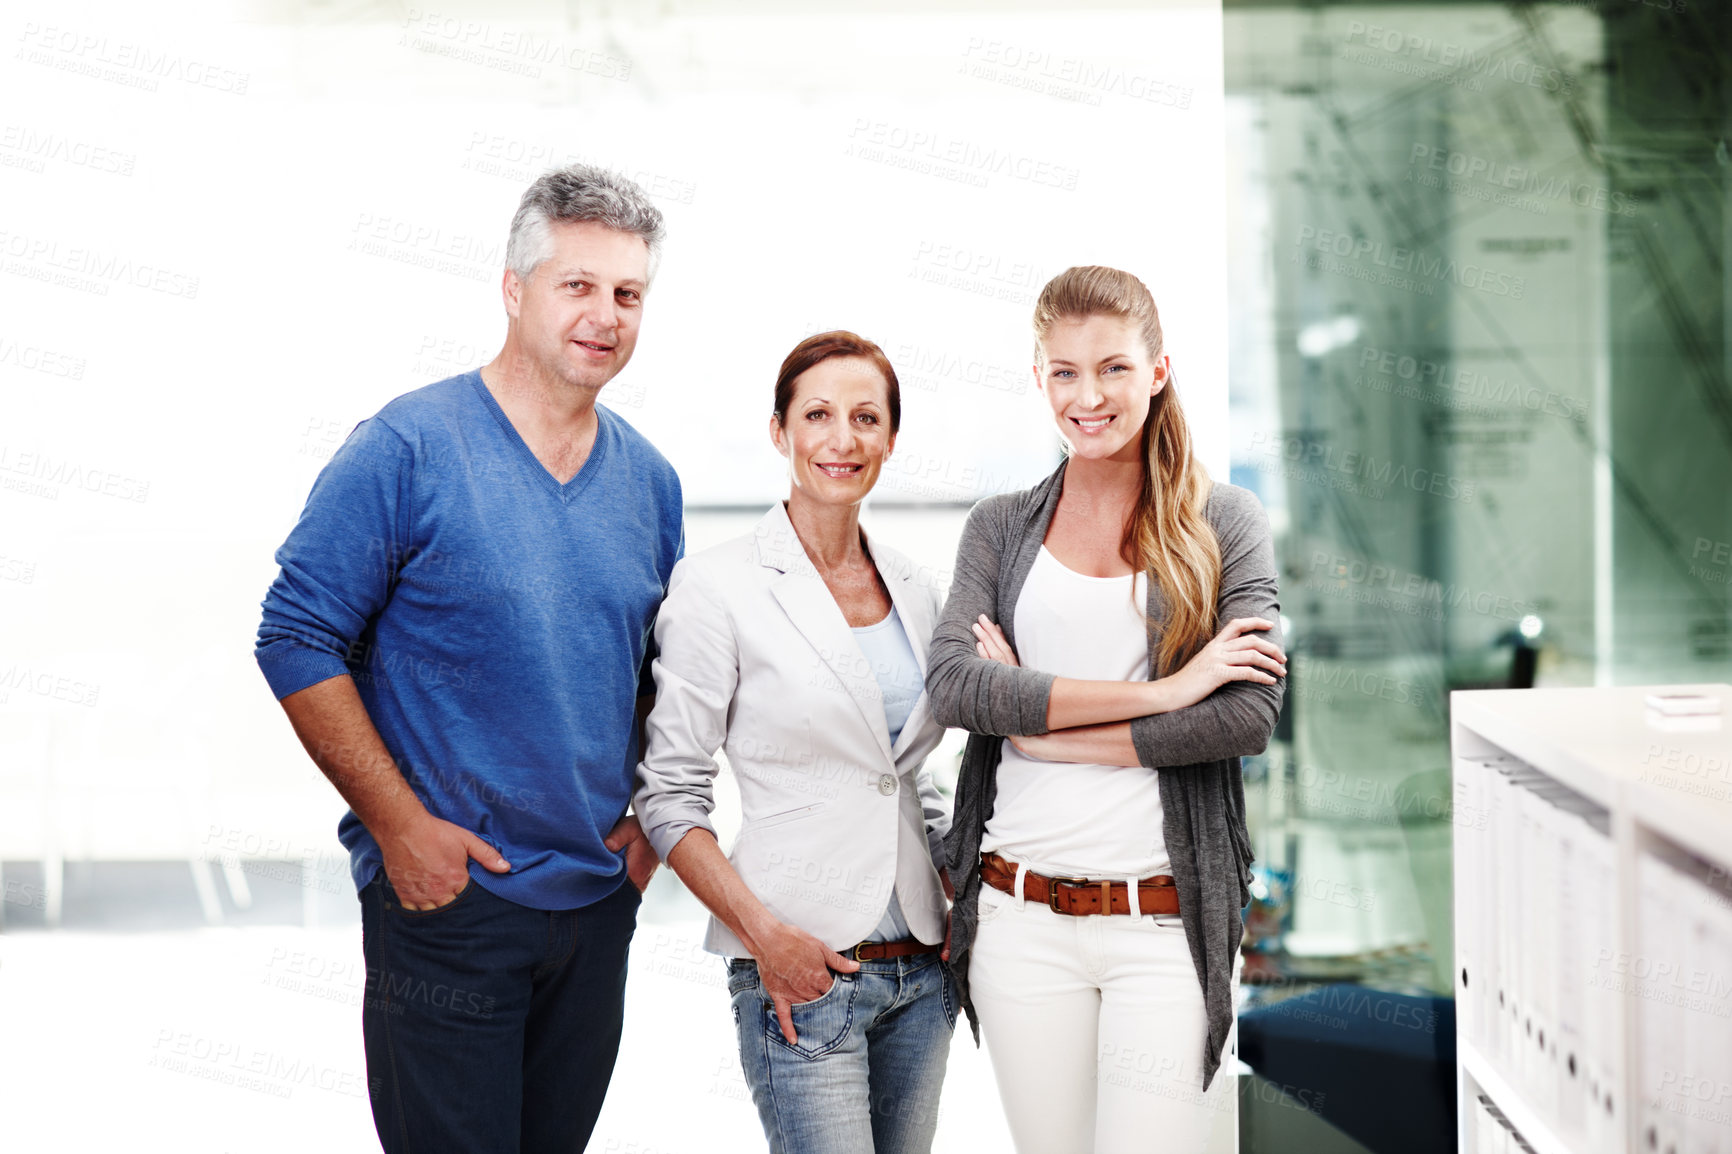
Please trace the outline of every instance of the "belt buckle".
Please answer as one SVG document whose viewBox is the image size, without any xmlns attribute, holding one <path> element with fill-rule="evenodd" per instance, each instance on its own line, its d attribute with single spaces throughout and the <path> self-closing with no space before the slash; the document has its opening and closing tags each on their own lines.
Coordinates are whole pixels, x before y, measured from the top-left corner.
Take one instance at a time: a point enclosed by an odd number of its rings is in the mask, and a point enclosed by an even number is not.
<svg viewBox="0 0 1732 1154">
<path fill-rule="evenodd" d="M 849 957 L 857 963 L 863 962 L 865 959 L 860 956 L 860 950 L 869 943 L 865 941 L 861 941 L 850 949 Z"/>
<path fill-rule="evenodd" d="M 1068 884 L 1074 886 L 1085 886 L 1089 883 L 1090 879 L 1083 877 L 1054 877 L 1049 880 L 1049 891 L 1048 906 L 1056 915 L 1065 913 L 1058 908 L 1057 901 L 1060 884 Z"/>
</svg>

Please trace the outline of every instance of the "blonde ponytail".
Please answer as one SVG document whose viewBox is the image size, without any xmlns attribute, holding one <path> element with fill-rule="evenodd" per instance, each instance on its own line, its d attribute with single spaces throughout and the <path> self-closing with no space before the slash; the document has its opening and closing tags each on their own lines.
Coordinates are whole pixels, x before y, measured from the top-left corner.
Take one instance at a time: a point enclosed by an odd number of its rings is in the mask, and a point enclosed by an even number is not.
<svg viewBox="0 0 1732 1154">
<path fill-rule="evenodd" d="M 1135 570 L 1147 572 L 1165 614 L 1157 650 L 1153 655 L 1153 676 L 1165 676 L 1179 669 L 1215 635 L 1221 567 L 1220 546 L 1204 510 L 1213 484 L 1205 468 L 1193 456 L 1190 432 L 1177 395 L 1175 375 L 1169 373 L 1166 385 L 1153 399 L 1141 435 L 1143 462 L 1141 491 L 1122 534 L 1121 555 Z M 1062 272 L 1045 285 L 1035 305 L 1034 330 L 1038 346 L 1056 321 L 1102 315 L 1128 321 L 1137 327 L 1152 360 L 1162 356 L 1164 339 L 1154 300 L 1143 282 L 1129 273 L 1101 266 L 1076 266 Z"/>
</svg>

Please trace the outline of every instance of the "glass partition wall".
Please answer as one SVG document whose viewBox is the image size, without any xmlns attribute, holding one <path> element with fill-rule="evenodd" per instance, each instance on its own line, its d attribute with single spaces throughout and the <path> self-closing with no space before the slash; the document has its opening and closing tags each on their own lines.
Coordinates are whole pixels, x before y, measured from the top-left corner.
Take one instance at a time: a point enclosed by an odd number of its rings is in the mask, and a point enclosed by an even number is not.
<svg viewBox="0 0 1732 1154">
<path fill-rule="evenodd" d="M 1246 769 L 1259 877 L 1249 930 L 1242 1051 L 1256 1068 L 1260 1045 L 1243 1045 L 1256 1014 L 1331 987 L 1335 1017 L 1287 1042 L 1334 1060 L 1379 1010 L 1342 995 L 1359 990 L 1400 1006 L 1452 996 L 1448 694 L 1452 689 L 1728 680 L 1732 589 L 1732 400 L 1727 279 L 1732 10 L 1691 0 L 1608 0 L 1595 4 L 1232 4 L 1226 13 L 1233 481 L 1257 491 L 1274 520 L 1291 659 L 1287 703 L 1277 741 Z M 1453 1079 L 1394 1063 L 1396 1097 L 1311 1106 L 1318 1089 L 1277 1076 L 1244 1114 L 1244 1149 L 1292 1149 L 1292 1110 L 1259 1126 L 1259 1100 L 1302 1105 L 1314 1150 L 1380 1148 L 1362 1114 L 1453 1089 Z M 1425 1026 L 1437 1070 L 1454 1061 L 1447 1001 Z"/>
</svg>

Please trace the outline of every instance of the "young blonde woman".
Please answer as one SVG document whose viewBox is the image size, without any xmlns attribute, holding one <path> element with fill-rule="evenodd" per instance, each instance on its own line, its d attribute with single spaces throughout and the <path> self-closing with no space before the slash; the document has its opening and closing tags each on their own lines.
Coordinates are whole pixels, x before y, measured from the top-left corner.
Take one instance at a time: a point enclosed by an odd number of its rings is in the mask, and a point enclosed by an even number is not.
<svg viewBox="0 0 1732 1154">
<path fill-rule="evenodd" d="M 1033 489 L 989 498 L 975 507 L 962 534 L 951 590 L 932 641 L 927 683 L 936 720 L 970 729 L 945 855 L 957 893 L 949 955 L 978 1034 L 983 1031 L 1017 1149 L 1025 1154 L 1191 1153 L 1204 1147 L 1215 1110 L 1235 1103 L 1213 1086 L 1233 1019 L 1232 982 L 1250 866 L 1239 758 L 1265 749 L 1279 712 L 1286 670 L 1268 516 L 1247 489 L 1212 482 L 1192 453 L 1153 297 L 1136 277 L 1093 265 L 1068 269 L 1046 285 L 1035 306 L 1036 380 L 1067 447 L 1066 462 Z"/>
</svg>

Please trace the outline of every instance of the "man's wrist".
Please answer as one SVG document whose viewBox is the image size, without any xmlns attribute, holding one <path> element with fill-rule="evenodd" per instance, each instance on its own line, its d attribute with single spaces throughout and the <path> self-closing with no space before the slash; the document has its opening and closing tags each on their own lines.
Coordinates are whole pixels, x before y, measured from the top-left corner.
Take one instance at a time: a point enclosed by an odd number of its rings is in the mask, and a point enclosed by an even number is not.
<svg viewBox="0 0 1732 1154">
<path fill-rule="evenodd" d="M 382 813 L 371 815 L 372 820 L 363 819 L 363 824 L 377 841 L 399 840 L 432 815 L 418 799 L 411 793 L 408 798 L 385 808 Z"/>
</svg>

